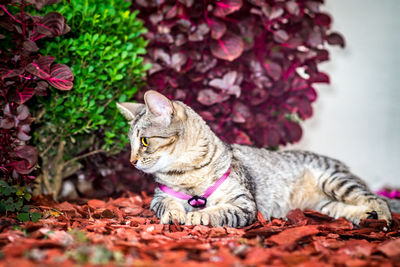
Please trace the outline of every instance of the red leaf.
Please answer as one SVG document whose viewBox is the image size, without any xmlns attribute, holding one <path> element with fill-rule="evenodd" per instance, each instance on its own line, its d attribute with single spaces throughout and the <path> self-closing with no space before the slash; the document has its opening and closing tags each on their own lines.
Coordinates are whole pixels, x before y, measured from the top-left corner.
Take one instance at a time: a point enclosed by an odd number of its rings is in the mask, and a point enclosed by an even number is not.
<svg viewBox="0 0 400 267">
<path fill-rule="evenodd" d="M 201 90 L 198 94 L 197 100 L 202 104 L 208 106 L 225 101 L 226 100 L 230 97 L 228 96 L 223 96 L 220 94 L 215 93 L 213 90 L 209 89 L 203 89 L 205 90 Z"/>
<path fill-rule="evenodd" d="M 174 69 L 178 72 L 180 72 L 183 65 L 187 62 L 187 58 L 186 54 L 185 54 L 181 52 L 176 52 L 178 53 L 174 53 L 171 58 L 171 67 Z"/>
<path fill-rule="evenodd" d="M 330 83 L 330 79 L 328 75 L 322 72 L 315 72 L 317 73 L 313 73 L 310 75 L 309 82 L 314 83 Z"/>
<path fill-rule="evenodd" d="M 47 80 L 51 85 L 57 89 L 64 90 L 68 90 L 72 89 L 73 85 L 73 78 L 74 80 L 73 74 L 70 68 L 67 66 L 63 64 L 55 64 L 51 69 L 51 74 L 50 72 L 51 77 Z"/>
<path fill-rule="evenodd" d="M 32 146 L 24 145 L 22 146 L 17 146 L 14 150 L 14 151 L 18 157 L 23 159 L 27 161 L 28 163 L 28 167 L 30 168 L 36 165 L 38 157 L 38 152 L 36 148 Z"/>
<path fill-rule="evenodd" d="M 17 119 L 20 121 L 27 119 L 30 114 L 29 111 L 28 107 L 25 105 L 21 105 L 17 107 Z"/>
<path fill-rule="evenodd" d="M 326 27 L 330 27 L 331 21 L 331 20 L 330 16 L 324 13 L 319 13 L 315 15 L 314 19 L 314 23 L 317 25 L 323 26 Z"/>
<path fill-rule="evenodd" d="M 21 174 L 25 175 L 30 173 L 33 169 L 33 167 L 29 166 L 29 163 L 27 161 L 23 160 L 21 161 L 17 161 L 10 163 L 10 166 L 12 166 L 14 170 Z"/>
<path fill-rule="evenodd" d="M 248 135 L 242 131 L 235 128 L 233 132 L 235 136 L 235 143 L 239 144 L 248 145 L 252 145 L 253 143 Z"/>
<path fill-rule="evenodd" d="M 21 92 L 18 91 L 17 94 L 19 95 L 20 99 L 19 105 L 20 104 L 22 104 L 29 100 L 34 95 L 35 91 L 33 88 L 23 88 L 25 89 Z"/>
<path fill-rule="evenodd" d="M 210 81 L 209 84 L 211 86 L 219 89 L 230 95 L 234 95 L 239 98 L 241 91 L 241 90 L 240 86 L 234 84 L 237 80 L 237 72 L 235 71 L 230 71 L 225 74 L 222 79 L 216 78 Z"/>
<path fill-rule="evenodd" d="M 210 48 L 213 55 L 218 58 L 229 61 L 232 61 L 241 56 L 242 53 L 244 48 L 244 44 L 242 39 L 238 36 L 234 34 L 230 33 L 226 33 L 223 37 L 218 40 L 212 40 Z"/>
<path fill-rule="evenodd" d="M 223 0 L 216 2 L 216 3 L 214 11 L 214 15 L 218 17 L 224 17 L 238 10 L 242 7 L 242 0 Z"/>
<path fill-rule="evenodd" d="M 188 39 L 188 40 L 193 42 L 202 41 L 205 39 L 205 35 L 210 31 L 210 28 L 206 25 L 208 24 L 203 23 L 201 24 L 199 24 L 196 29 L 193 33 L 189 34 Z"/>
<path fill-rule="evenodd" d="M 279 30 L 275 32 L 274 33 L 273 37 L 275 41 L 279 43 L 283 43 L 287 41 L 289 38 L 289 36 L 286 31 L 283 30 Z"/>
<path fill-rule="evenodd" d="M 34 62 L 38 64 L 38 66 L 46 72 L 49 73 L 50 71 L 51 64 L 54 62 L 55 58 L 52 56 L 39 56 L 39 59 L 35 61 Z"/>
<path fill-rule="evenodd" d="M 30 52 L 36 52 L 40 49 L 39 48 L 36 44 L 35 42 L 31 41 L 27 40 L 29 41 L 25 41 L 23 44 L 24 49 L 25 49 Z"/>
<path fill-rule="evenodd" d="M 25 69 L 32 74 L 39 77 L 39 78 L 44 79 L 46 80 L 50 78 L 50 74 L 46 72 L 41 68 L 40 67 L 37 63 L 31 63 L 27 65 Z"/>
<path fill-rule="evenodd" d="M 341 34 L 336 33 L 332 33 L 326 37 L 327 42 L 331 45 L 338 45 L 343 48 L 345 47 L 345 41 Z"/>
<path fill-rule="evenodd" d="M 265 145 L 270 147 L 274 147 L 279 145 L 280 136 L 278 130 L 274 128 L 269 128 L 264 131 L 264 143 Z"/>
<path fill-rule="evenodd" d="M 307 43 L 312 47 L 316 47 L 323 44 L 323 39 L 320 31 L 318 30 L 315 30 L 311 31 L 308 37 Z"/>
<path fill-rule="evenodd" d="M 298 4 L 294 1 L 289 1 L 287 2 L 286 3 L 286 8 L 288 12 L 296 16 L 300 15 L 300 9 Z"/>
<path fill-rule="evenodd" d="M 270 77 L 275 80 L 279 80 L 282 74 L 282 67 L 277 63 L 270 60 L 265 60 L 263 64 L 263 65 L 267 72 Z"/>
<path fill-rule="evenodd" d="M 61 1 L 62 0 L 29 0 L 28 2 L 32 3 L 33 5 L 34 3 L 35 8 L 39 10 L 42 8 L 44 7 L 42 6 L 48 5 L 52 5 L 57 3 Z"/>
<path fill-rule="evenodd" d="M 68 32 L 71 29 L 65 23 L 65 18 L 60 14 L 56 12 L 49 12 L 44 18 L 43 17 L 37 25 L 36 23 L 36 31 L 41 34 L 51 37 L 59 36 Z"/>
<path fill-rule="evenodd" d="M 225 33 L 227 28 L 225 23 L 220 21 L 216 19 L 211 19 L 209 25 L 211 29 L 211 37 L 215 39 L 220 39 Z"/>
<path fill-rule="evenodd" d="M 232 120 L 237 123 L 242 123 L 246 122 L 247 119 L 251 118 L 252 115 L 247 105 L 244 104 L 240 102 L 238 102 L 234 105 L 232 115 Z"/>
<path fill-rule="evenodd" d="M 284 128 L 288 142 L 293 143 L 299 141 L 302 135 L 302 129 L 298 123 L 291 121 L 285 121 L 284 124 Z"/>
</svg>

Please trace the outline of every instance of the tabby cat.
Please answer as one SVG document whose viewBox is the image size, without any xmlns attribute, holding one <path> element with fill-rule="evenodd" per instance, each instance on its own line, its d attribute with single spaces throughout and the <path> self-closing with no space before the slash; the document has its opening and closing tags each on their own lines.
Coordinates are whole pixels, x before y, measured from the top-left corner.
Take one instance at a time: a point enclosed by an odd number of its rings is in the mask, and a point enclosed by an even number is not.
<svg viewBox="0 0 400 267">
<path fill-rule="evenodd" d="M 276 152 L 242 145 L 224 143 L 211 130 L 202 118 L 189 107 L 178 101 L 171 101 L 163 95 L 154 91 L 147 91 L 144 96 L 145 104 L 135 103 L 121 103 L 117 104 L 120 111 L 130 123 L 131 162 L 137 169 L 153 175 L 160 187 L 156 188 L 150 207 L 160 219 L 163 224 L 173 223 L 174 219 L 181 224 L 192 225 L 201 224 L 205 225 L 238 227 L 248 225 L 256 220 L 257 210 L 266 218 L 275 217 L 285 217 L 290 210 L 298 208 L 316 210 L 336 218 L 344 217 L 356 224 L 367 218 L 384 219 L 389 225 L 391 221 L 391 212 L 386 201 L 374 194 L 362 180 L 350 172 L 349 168 L 338 160 L 304 151 L 280 151 Z M 211 194 L 203 195 L 206 191 Z"/>
</svg>

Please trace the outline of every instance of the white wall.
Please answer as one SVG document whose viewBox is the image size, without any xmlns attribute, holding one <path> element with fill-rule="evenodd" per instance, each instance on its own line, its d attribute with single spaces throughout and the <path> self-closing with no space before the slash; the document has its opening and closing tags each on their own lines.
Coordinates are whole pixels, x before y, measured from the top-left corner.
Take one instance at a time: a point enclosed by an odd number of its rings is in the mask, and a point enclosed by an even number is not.
<svg viewBox="0 0 400 267">
<path fill-rule="evenodd" d="M 331 76 L 331 85 L 318 87 L 319 97 L 314 105 L 315 116 L 304 123 L 304 135 L 302 141 L 292 147 L 310 150 L 337 158 L 345 162 L 357 174 L 367 181 L 373 189 L 378 189 L 385 185 L 400 187 L 400 0 L 326 0 L 325 10 L 331 14 L 334 20 L 333 29 L 339 31 L 345 36 L 347 45 L 345 50 L 331 46 L 331 62 L 322 65 L 322 69 Z"/>
</svg>

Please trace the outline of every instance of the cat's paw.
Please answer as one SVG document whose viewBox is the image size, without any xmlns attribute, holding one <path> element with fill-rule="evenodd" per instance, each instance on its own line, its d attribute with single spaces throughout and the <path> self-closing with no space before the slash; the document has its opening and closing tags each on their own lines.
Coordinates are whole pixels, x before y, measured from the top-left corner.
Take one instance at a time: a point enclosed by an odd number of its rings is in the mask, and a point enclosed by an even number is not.
<svg viewBox="0 0 400 267">
<path fill-rule="evenodd" d="M 186 217 L 186 221 L 185 224 L 188 225 L 200 225 L 200 224 L 204 225 L 208 225 L 211 223 L 211 219 L 209 214 L 204 212 L 200 212 L 194 211 L 196 212 L 188 212 Z"/>
<path fill-rule="evenodd" d="M 176 219 L 179 224 L 185 224 L 186 218 L 186 212 L 182 210 L 172 209 L 173 210 L 168 210 L 164 212 L 165 213 L 161 216 L 160 220 L 162 224 L 169 224 L 174 222 Z"/>
<path fill-rule="evenodd" d="M 379 210 L 369 210 L 367 211 L 363 214 L 360 217 L 357 224 L 359 224 L 360 221 L 366 219 L 372 219 L 385 220 L 388 226 L 390 226 L 392 221 L 392 219 L 390 211 L 385 209 L 381 209 Z"/>
</svg>

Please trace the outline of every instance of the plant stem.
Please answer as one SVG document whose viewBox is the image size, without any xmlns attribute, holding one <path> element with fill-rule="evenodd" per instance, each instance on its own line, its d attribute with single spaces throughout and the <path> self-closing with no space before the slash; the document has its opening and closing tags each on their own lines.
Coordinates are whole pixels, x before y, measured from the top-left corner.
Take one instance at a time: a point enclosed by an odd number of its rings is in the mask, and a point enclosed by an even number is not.
<svg viewBox="0 0 400 267">
<path fill-rule="evenodd" d="M 64 166 L 66 166 L 71 163 L 75 161 L 79 160 L 83 158 L 90 157 L 88 156 L 94 155 L 96 154 L 106 152 L 102 149 L 97 149 L 99 150 L 95 150 L 81 155 L 73 158 L 69 160 L 64 163 Z"/>
</svg>

